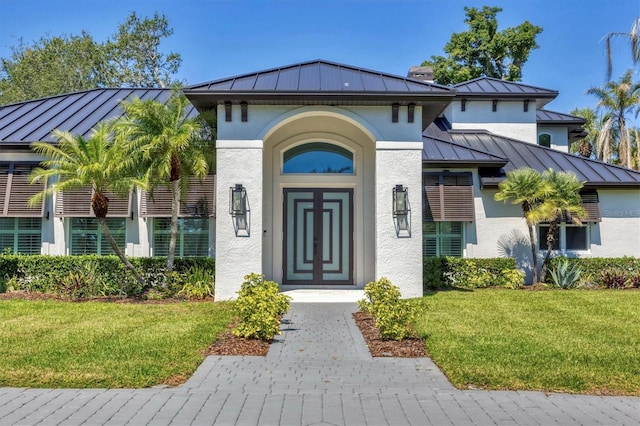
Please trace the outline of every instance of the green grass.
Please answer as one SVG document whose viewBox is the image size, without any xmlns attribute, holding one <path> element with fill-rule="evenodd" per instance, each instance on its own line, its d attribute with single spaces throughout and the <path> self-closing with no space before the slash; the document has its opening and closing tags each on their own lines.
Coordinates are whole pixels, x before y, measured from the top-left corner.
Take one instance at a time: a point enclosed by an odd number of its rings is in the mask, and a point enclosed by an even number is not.
<svg viewBox="0 0 640 426">
<path fill-rule="evenodd" d="M 419 301 L 428 308 L 418 315 L 416 327 L 425 340 L 427 348 L 434 361 L 458 388 L 470 388 L 559 391 L 581 393 L 640 395 L 640 291 L 522 291 L 489 289 L 470 292 L 450 291 L 432 293 Z"/>
<path fill-rule="evenodd" d="M 115 303 L 7 300 L 0 302 L 0 387 L 111 388 L 141 388 L 164 383 L 175 384 L 187 379 L 203 360 L 205 350 L 225 327 L 233 315 L 231 303 L 206 303 L 130 304 Z"/>
</svg>

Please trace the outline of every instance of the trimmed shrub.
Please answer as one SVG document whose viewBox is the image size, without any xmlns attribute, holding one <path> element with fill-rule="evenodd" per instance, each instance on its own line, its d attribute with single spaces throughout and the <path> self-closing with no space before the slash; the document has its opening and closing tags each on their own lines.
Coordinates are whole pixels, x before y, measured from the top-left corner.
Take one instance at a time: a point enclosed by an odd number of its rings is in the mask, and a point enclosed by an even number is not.
<svg viewBox="0 0 640 426">
<path fill-rule="evenodd" d="M 524 280 L 519 274 L 510 274 L 506 278 L 503 271 L 517 271 L 516 266 L 515 259 L 511 258 L 465 258 L 445 257 L 443 265 L 445 284 L 446 286 L 471 289 L 493 287 L 499 287 L 518 288 Z"/>
<path fill-rule="evenodd" d="M 116 256 L 81 255 L 74 256 L 23 255 L 3 254 L 0 257 L 0 280 L 11 283 L 11 289 L 55 294 L 74 299 L 105 296 L 124 296 L 133 297 L 141 295 L 141 287 Z M 215 270 L 215 258 L 176 258 L 173 275 L 168 276 L 165 272 L 166 258 L 159 257 L 149 258 L 137 258 L 131 257 L 130 261 L 152 285 L 152 289 L 163 298 L 175 296 L 182 288 L 182 280 L 191 268 L 199 267 L 213 274 Z"/>
<path fill-rule="evenodd" d="M 391 283 L 387 278 L 383 277 L 377 281 L 368 283 L 364 289 L 366 298 L 357 302 L 361 310 L 371 313 L 375 319 L 375 323 L 383 339 L 401 340 L 412 335 L 412 323 L 415 318 L 415 306 L 400 298 L 401 294 L 399 288 Z"/>
<path fill-rule="evenodd" d="M 240 321 L 237 327 L 232 330 L 233 334 L 241 337 L 271 341 L 276 334 L 280 334 L 280 318 L 290 307 L 290 297 L 281 293 L 278 284 L 273 281 L 265 281 L 263 275 L 252 273 L 246 276 L 239 292 L 239 296 L 235 304 Z"/>
<path fill-rule="evenodd" d="M 442 288 L 446 285 L 443 271 L 444 257 L 423 257 L 423 291 L 434 290 Z"/>
</svg>

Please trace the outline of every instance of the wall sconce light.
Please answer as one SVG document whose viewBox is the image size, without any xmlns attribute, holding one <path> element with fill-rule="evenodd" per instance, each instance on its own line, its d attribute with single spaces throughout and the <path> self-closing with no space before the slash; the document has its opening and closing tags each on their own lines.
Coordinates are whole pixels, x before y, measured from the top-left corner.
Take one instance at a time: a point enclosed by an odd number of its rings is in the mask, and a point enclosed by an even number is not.
<svg viewBox="0 0 640 426">
<path fill-rule="evenodd" d="M 250 222 L 250 210 L 248 207 L 248 202 L 246 190 L 242 184 L 235 184 L 235 186 L 230 187 L 229 212 L 232 218 L 234 229 L 236 236 L 242 236 L 247 237 L 249 236 Z"/>
<path fill-rule="evenodd" d="M 230 202 L 229 206 L 230 210 L 230 214 L 235 217 L 236 216 L 246 215 L 246 190 L 241 184 L 237 184 L 233 187 L 230 187 Z"/>
<path fill-rule="evenodd" d="M 393 189 L 393 205 L 392 207 L 393 211 L 394 223 L 396 230 L 397 237 L 411 237 L 410 222 L 410 207 L 408 195 L 408 189 L 402 185 L 396 185 Z"/>
</svg>

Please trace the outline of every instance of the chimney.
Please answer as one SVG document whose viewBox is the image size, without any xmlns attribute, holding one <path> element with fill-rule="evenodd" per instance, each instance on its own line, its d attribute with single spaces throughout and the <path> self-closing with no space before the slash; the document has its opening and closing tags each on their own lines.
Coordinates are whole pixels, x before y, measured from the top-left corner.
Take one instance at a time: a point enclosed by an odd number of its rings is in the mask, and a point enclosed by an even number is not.
<svg viewBox="0 0 640 426">
<path fill-rule="evenodd" d="M 431 67 L 425 66 L 412 66 L 409 70 L 407 77 L 429 83 L 434 83 L 433 76 L 433 71 Z"/>
</svg>

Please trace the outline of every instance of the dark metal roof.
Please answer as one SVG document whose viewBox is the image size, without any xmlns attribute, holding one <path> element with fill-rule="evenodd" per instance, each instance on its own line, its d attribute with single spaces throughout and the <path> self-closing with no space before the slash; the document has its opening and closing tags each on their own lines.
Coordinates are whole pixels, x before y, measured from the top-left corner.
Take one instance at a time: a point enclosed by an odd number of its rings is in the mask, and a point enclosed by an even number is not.
<svg viewBox="0 0 640 426">
<path fill-rule="evenodd" d="M 53 129 L 57 129 L 88 137 L 97 123 L 103 120 L 119 117 L 123 113 L 119 102 L 136 97 L 145 100 L 151 99 L 164 102 L 171 96 L 172 90 L 168 89 L 126 89 L 95 89 L 6 105 L 0 107 L 0 146 L 26 146 L 36 141 L 56 142 L 52 135 Z M 198 115 L 196 109 L 192 106 L 189 111 L 190 116 Z"/>
<path fill-rule="evenodd" d="M 499 136 L 486 131 L 478 130 L 451 130 L 449 134 L 453 142 L 460 145 L 480 150 L 492 155 L 507 158 L 508 162 L 501 170 L 499 176 L 488 176 L 482 179 L 484 185 L 496 184 L 504 177 L 504 173 L 519 168 L 528 167 L 541 172 L 549 168 L 557 170 L 574 172 L 579 180 L 583 182 L 588 186 L 640 186 L 640 172 L 595 160 L 584 158 L 534 144 Z"/>
<path fill-rule="evenodd" d="M 541 109 L 536 110 L 537 125 L 568 127 L 568 140 L 569 144 L 586 136 L 588 136 L 583 127 L 586 122 L 584 118 L 558 112 Z"/>
<path fill-rule="evenodd" d="M 460 83 L 453 86 L 457 91 L 456 98 L 466 98 L 499 99 L 505 98 L 516 99 L 535 99 L 537 108 L 541 108 L 559 95 L 557 91 L 524 84 L 516 82 L 508 81 L 487 77 L 481 77 L 475 79 Z"/>
<path fill-rule="evenodd" d="M 200 92 L 235 93 L 277 93 L 286 94 L 299 93 L 358 94 L 372 93 L 377 94 L 430 94 L 453 95 L 454 93 L 449 87 L 415 80 L 407 78 L 323 60 L 310 61 L 241 75 L 233 77 L 187 86 L 184 93 Z"/>
<path fill-rule="evenodd" d="M 423 134 L 423 164 L 432 167 L 441 167 L 454 166 L 458 167 L 471 166 L 500 167 L 504 166 L 508 161 L 505 157 L 498 156 L 470 147 L 457 144 L 453 142 L 447 130 L 449 126 L 445 119 L 441 117 L 434 121 Z"/>
<path fill-rule="evenodd" d="M 211 109 L 224 102 L 270 105 L 386 105 L 398 104 L 403 105 L 413 104 L 422 106 L 422 117 L 423 129 L 444 110 L 456 93 L 449 87 L 380 72 L 322 60 L 315 60 L 236 76 L 189 86 L 184 89 L 184 93 L 199 110 Z"/>
<path fill-rule="evenodd" d="M 536 114 L 537 124 L 554 125 L 565 125 L 573 124 L 582 125 L 586 123 L 586 121 L 584 118 L 563 113 L 542 109 L 537 109 Z"/>
</svg>

